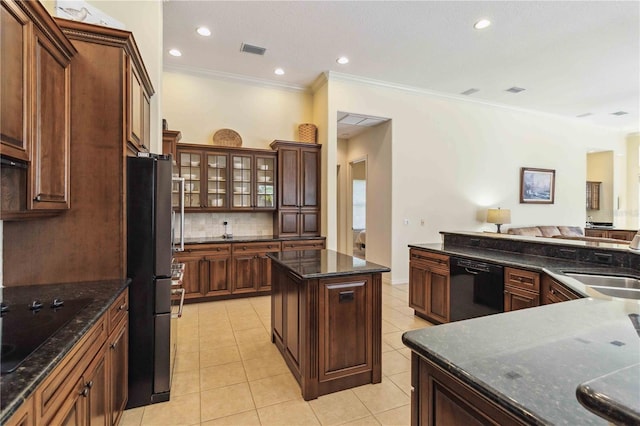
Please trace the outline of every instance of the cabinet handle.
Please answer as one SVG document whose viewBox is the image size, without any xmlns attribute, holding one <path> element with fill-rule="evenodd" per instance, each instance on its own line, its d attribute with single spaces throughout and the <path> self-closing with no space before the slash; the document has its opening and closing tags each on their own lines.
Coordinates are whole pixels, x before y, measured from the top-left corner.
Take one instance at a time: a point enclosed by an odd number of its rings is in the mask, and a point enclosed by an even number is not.
<svg viewBox="0 0 640 426">
<path fill-rule="evenodd" d="M 93 381 L 89 381 L 86 385 L 87 388 L 90 389 L 93 387 Z"/>
<path fill-rule="evenodd" d="M 86 387 L 85 386 L 81 392 L 80 390 L 80 395 L 85 398 L 88 397 L 89 391 L 90 390 Z"/>
<path fill-rule="evenodd" d="M 549 292 L 550 294 L 555 295 L 556 293 L 554 289 L 552 288 L 550 288 Z"/>
<path fill-rule="evenodd" d="M 110 346 L 111 349 L 116 349 L 116 348 L 118 344 L 117 340 L 116 342 L 113 342 Z"/>
<path fill-rule="evenodd" d="M 120 311 L 121 311 L 125 310 L 127 306 L 126 303 L 121 305 L 120 305 L 118 309 Z"/>
<path fill-rule="evenodd" d="M 339 303 L 343 303 L 350 302 L 354 300 L 354 292 L 355 291 L 352 290 L 348 291 L 343 291 L 339 293 Z"/>
<path fill-rule="evenodd" d="M 219 247 L 215 250 L 220 251 L 221 251 L 221 248 Z"/>
<path fill-rule="evenodd" d="M 247 247 L 245 246 L 242 247 L 243 250 L 247 250 Z"/>
</svg>

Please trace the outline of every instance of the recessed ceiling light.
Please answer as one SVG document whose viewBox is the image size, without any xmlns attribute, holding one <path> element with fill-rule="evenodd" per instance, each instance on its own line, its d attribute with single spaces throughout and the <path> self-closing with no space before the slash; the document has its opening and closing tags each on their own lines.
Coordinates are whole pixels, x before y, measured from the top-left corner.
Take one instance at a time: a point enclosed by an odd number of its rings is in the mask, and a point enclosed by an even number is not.
<svg viewBox="0 0 640 426">
<path fill-rule="evenodd" d="M 492 22 L 486 19 L 481 19 L 474 24 L 474 28 L 480 30 L 480 29 L 484 29 L 490 26 Z"/>
<path fill-rule="evenodd" d="M 577 118 L 581 118 L 586 117 L 592 115 L 592 113 L 588 112 L 589 113 L 584 113 L 576 116 Z"/>
<path fill-rule="evenodd" d="M 344 65 L 349 63 L 349 59 L 347 57 L 343 56 L 340 57 L 335 61 L 339 64 Z"/>
<path fill-rule="evenodd" d="M 207 37 L 211 35 L 211 31 L 207 27 L 201 26 L 202 27 L 198 27 L 197 30 L 196 30 L 199 35 Z"/>
<path fill-rule="evenodd" d="M 281 68 L 276 68 L 274 71 L 275 74 L 278 75 L 284 75 L 285 73 L 285 71 Z"/>
<path fill-rule="evenodd" d="M 174 48 L 169 50 L 169 53 L 171 56 L 178 57 L 182 56 L 182 54 L 180 50 Z"/>
<path fill-rule="evenodd" d="M 613 115 L 620 116 L 628 114 L 628 112 L 624 111 L 619 111 L 611 113 Z"/>
<path fill-rule="evenodd" d="M 526 90 L 526 89 L 519 87 L 518 87 L 515 86 L 508 89 L 506 89 L 506 91 L 512 93 L 516 93 L 516 94 Z"/>
</svg>

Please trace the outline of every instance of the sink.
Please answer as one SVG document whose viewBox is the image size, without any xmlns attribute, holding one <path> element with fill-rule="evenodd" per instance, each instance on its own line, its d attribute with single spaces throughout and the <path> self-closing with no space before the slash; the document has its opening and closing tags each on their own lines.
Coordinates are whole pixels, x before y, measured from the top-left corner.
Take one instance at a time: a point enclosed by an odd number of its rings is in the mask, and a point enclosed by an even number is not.
<svg viewBox="0 0 640 426">
<path fill-rule="evenodd" d="M 640 300 L 640 280 L 634 277 L 626 276 L 622 276 L 580 273 L 566 272 L 563 274 L 575 279 L 583 284 L 592 288 L 600 293 L 614 297 L 629 299 L 635 299 Z"/>
</svg>

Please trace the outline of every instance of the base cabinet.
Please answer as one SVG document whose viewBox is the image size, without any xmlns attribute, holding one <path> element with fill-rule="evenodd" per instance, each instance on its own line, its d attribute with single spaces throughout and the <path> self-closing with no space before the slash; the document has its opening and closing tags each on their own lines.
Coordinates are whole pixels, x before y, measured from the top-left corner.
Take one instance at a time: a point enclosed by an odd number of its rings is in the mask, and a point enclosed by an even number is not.
<svg viewBox="0 0 640 426">
<path fill-rule="evenodd" d="M 595 229 L 585 228 L 585 236 L 590 237 L 594 237 L 616 239 L 623 241 L 632 241 L 637 232 L 636 230 L 617 230 Z"/>
<path fill-rule="evenodd" d="M 103 316 L 83 337 L 36 389 L 32 397 L 22 404 L 6 424 L 20 426 L 45 425 L 92 425 L 113 426 L 119 423 L 127 399 L 128 333 L 128 291 L 126 290 L 116 300 Z"/>
<path fill-rule="evenodd" d="M 409 299 L 409 306 L 414 309 L 415 314 L 432 322 L 443 323 L 450 322 L 450 290 L 449 257 L 442 255 L 419 250 L 411 249 L 410 254 Z"/>
<path fill-rule="evenodd" d="M 412 383 L 411 406 L 411 426 L 465 425 L 522 425 L 526 424 L 513 416 L 493 402 L 455 377 L 415 353 L 412 353 L 412 362 L 411 379 Z"/>
<path fill-rule="evenodd" d="M 557 303 L 582 298 L 562 284 L 547 275 L 543 275 L 541 282 L 541 292 L 542 304 L 546 304 Z"/>
<path fill-rule="evenodd" d="M 540 274 L 535 272 L 511 268 L 504 268 L 504 310 L 506 312 L 538 306 L 540 305 Z"/>
<path fill-rule="evenodd" d="M 302 279 L 296 277 L 285 267 L 275 262 L 272 266 L 272 339 L 281 353 L 290 370 L 300 385 L 304 400 L 314 399 L 321 395 L 369 383 L 379 383 L 382 377 L 381 368 L 381 274 L 367 274 L 328 278 Z M 305 262 L 303 251 L 299 262 Z"/>
</svg>

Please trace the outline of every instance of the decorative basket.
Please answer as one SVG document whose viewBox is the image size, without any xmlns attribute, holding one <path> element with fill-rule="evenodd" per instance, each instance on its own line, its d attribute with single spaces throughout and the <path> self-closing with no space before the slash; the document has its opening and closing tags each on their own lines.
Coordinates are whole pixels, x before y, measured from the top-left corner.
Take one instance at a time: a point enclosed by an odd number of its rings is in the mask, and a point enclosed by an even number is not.
<svg viewBox="0 0 640 426">
<path fill-rule="evenodd" d="M 303 123 L 298 126 L 299 134 L 299 141 L 304 142 L 313 143 L 317 143 L 317 128 L 314 124 L 310 123 Z"/>
<path fill-rule="evenodd" d="M 235 131 L 231 129 L 220 129 L 214 133 L 213 138 L 213 144 L 216 145 L 221 146 L 238 147 L 242 146 L 242 140 L 239 134 Z"/>
</svg>

